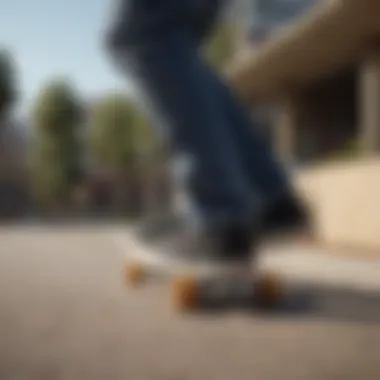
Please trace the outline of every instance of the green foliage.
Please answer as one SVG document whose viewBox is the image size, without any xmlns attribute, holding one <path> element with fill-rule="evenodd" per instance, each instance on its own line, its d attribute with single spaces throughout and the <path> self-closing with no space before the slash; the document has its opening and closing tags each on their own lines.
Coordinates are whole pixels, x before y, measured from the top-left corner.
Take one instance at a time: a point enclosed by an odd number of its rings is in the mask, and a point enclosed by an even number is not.
<svg viewBox="0 0 380 380">
<path fill-rule="evenodd" d="M 152 131 L 146 118 L 138 109 L 135 104 L 130 98 L 123 94 L 112 94 L 101 99 L 94 107 L 91 124 L 90 145 L 95 156 L 100 161 L 115 170 L 116 172 L 125 170 L 132 165 L 135 165 L 142 155 L 149 154 L 154 145 L 154 137 Z"/>
<path fill-rule="evenodd" d="M 112 190 L 113 205 L 116 213 L 133 217 L 144 208 L 142 199 L 145 175 L 149 172 L 149 167 L 155 158 L 156 142 L 154 131 L 150 126 L 147 118 L 140 111 L 133 100 L 124 94 L 116 93 L 104 97 L 95 106 L 91 116 L 89 142 L 90 148 L 95 161 L 111 170 L 114 176 L 115 185 Z"/>
<path fill-rule="evenodd" d="M 42 91 L 36 102 L 33 114 L 34 142 L 31 154 L 32 172 L 32 181 L 36 197 L 44 203 L 55 202 L 63 202 L 69 198 L 71 192 L 81 178 L 81 147 L 80 132 L 82 111 L 79 101 L 69 83 L 63 80 L 56 80 L 45 87 Z"/>
<path fill-rule="evenodd" d="M 206 48 L 206 56 L 211 65 L 218 70 L 222 70 L 234 54 L 236 42 L 236 35 L 234 23 L 223 20 L 218 26 L 207 47 Z"/>
<path fill-rule="evenodd" d="M 52 82 L 43 89 L 36 102 L 34 110 L 34 125 L 42 133 L 59 135 L 60 137 L 71 136 L 81 119 L 81 109 L 79 105 L 79 101 L 76 96 L 69 82 L 64 80 L 57 80 Z"/>
<path fill-rule="evenodd" d="M 352 139 L 344 143 L 342 147 L 324 157 L 324 160 L 352 160 L 362 157 L 365 152 L 362 145 L 360 141 L 356 139 Z"/>
<path fill-rule="evenodd" d="M 344 146 L 342 151 L 342 155 L 346 157 L 357 157 L 361 156 L 364 152 L 363 146 L 359 140 L 355 139 L 356 140 L 349 140 Z"/>
<path fill-rule="evenodd" d="M 10 54 L 6 51 L 0 51 L 0 117 L 12 106 L 16 99 L 15 72 L 15 64 Z"/>
<path fill-rule="evenodd" d="M 33 192 L 36 199 L 43 205 L 52 205 L 63 201 L 69 191 L 68 186 L 68 182 L 64 167 L 60 165 L 56 162 L 52 162 L 48 165 L 45 164 L 43 155 L 37 156 L 32 164 L 32 169 L 31 173 L 33 182 Z"/>
</svg>

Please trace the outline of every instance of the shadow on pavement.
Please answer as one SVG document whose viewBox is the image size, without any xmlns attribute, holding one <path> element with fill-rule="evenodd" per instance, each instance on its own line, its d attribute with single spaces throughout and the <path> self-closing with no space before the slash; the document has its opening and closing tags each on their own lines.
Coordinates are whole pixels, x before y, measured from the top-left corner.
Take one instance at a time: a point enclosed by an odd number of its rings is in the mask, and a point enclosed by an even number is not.
<svg viewBox="0 0 380 380">
<path fill-rule="evenodd" d="M 286 296 L 283 302 L 275 307 L 271 308 L 267 308 L 256 305 L 235 305 L 234 310 L 241 311 L 253 317 L 263 317 L 273 319 L 295 319 L 300 318 L 304 319 L 334 320 L 338 322 L 342 322 L 377 325 L 380 325 L 380 293 L 360 291 L 324 286 L 298 284 L 289 286 Z M 226 312 L 231 311 L 231 304 L 217 305 L 210 305 L 202 311 L 205 315 L 210 314 L 217 317 L 222 315 Z"/>
<path fill-rule="evenodd" d="M 356 290 L 352 290 L 328 286 L 306 285 L 297 285 L 290 288 L 286 299 L 280 309 L 271 311 L 272 316 L 296 318 L 298 316 L 303 318 L 308 317 L 312 318 L 336 320 L 342 322 L 349 322 L 367 324 L 380 324 L 380 293 L 376 292 L 368 292 Z"/>
</svg>

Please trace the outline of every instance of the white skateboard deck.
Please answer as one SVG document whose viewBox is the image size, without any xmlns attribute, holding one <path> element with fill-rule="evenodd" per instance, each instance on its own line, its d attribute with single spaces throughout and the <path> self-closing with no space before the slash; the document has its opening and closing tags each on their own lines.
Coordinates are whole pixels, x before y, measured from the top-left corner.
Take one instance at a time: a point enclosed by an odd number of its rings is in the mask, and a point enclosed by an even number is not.
<svg viewBox="0 0 380 380">
<path fill-rule="evenodd" d="M 162 274 L 170 276 L 175 275 L 191 274 L 197 277 L 202 277 L 232 275 L 237 274 L 241 275 L 246 273 L 252 276 L 253 266 L 251 260 L 228 263 L 210 260 L 186 259 L 168 256 L 169 255 L 158 255 L 155 248 L 134 239 L 131 234 L 126 231 L 122 234 L 118 235 L 117 240 L 117 244 L 123 249 L 127 262 L 138 263 L 143 266 L 148 270 L 158 274 Z"/>
</svg>

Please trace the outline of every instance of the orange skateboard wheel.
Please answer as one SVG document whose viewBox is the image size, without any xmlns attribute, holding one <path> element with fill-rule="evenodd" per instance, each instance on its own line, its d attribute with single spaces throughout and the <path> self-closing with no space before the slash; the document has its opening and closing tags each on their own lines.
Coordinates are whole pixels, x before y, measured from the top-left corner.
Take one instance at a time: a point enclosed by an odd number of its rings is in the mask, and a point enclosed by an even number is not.
<svg viewBox="0 0 380 380">
<path fill-rule="evenodd" d="M 191 276 L 182 276 L 174 279 L 172 285 L 172 299 L 174 306 L 175 310 L 182 312 L 191 310 L 197 307 L 199 300 L 199 289 L 197 285 L 197 279 Z"/>
<path fill-rule="evenodd" d="M 136 262 L 129 262 L 131 263 L 127 263 L 124 269 L 124 278 L 127 285 L 132 286 L 136 286 L 142 284 L 146 277 L 146 275 L 145 271 L 143 267 L 140 263 Z"/>
</svg>

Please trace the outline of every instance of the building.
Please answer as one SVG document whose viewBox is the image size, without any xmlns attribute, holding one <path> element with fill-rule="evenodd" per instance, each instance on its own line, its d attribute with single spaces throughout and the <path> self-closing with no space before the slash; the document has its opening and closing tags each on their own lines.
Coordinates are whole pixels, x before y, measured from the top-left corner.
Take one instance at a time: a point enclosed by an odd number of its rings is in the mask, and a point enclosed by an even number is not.
<svg viewBox="0 0 380 380">
<path fill-rule="evenodd" d="M 260 48 L 251 48 L 251 55 L 242 60 L 231 70 L 232 79 L 239 93 L 248 103 L 276 105 L 277 123 L 282 124 L 283 128 L 276 128 L 280 134 L 277 139 L 276 146 L 283 156 L 289 157 L 315 156 L 332 153 L 357 138 L 363 150 L 370 152 L 378 149 L 380 144 L 379 134 L 380 114 L 378 104 L 380 104 L 380 39 L 380 24 L 378 14 L 380 3 L 374 0 L 332 0 L 320 1 L 308 12 L 299 18 L 294 23 L 282 25 L 261 44 Z"/>
<path fill-rule="evenodd" d="M 321 0 L 241 0 L 236 3 L 235 13 L 237 20 L 236 24 L 238 29 L 237 54 L 245 56 L 252 54 L 252 49 L 257 49 L 271 37 L 271 36 L 282 28 L 285 27 L 314 7 Z"/>
<path fill-rule="evenodd" d="M 380 2 L 376 0 L 319 0 L 299 16 L 287 23 L 278 22 L 279 27 L 265 27 L 265 38 L 261 39 L 260 44 L 254 43 L 231 65 L 229 73 L 232 83 L 241 98 L 249 105 L 270 107 L 272 120 L 272 141 L 279 155 L 284 161 L 311 163 L 326 162 L 331 157 L 350 156 L 350 160 L 333 160 L 334 164 L 319 167 L 318 172 L 312 179 L 308 173 L 308 193 L 318 206 L 317 217 L 318 230 L 325 240 L 380 248 L 380 221 L 378 217 L 380 208 L 380 164 L 377 157 L 380 149 Z M 263 0 L 271 14 L 289 14 L 279 4 L 296 4 L 302 1 L 275 1 Z M 256 24 L 260 12 L 254 14 L 252 25 Z"/>
<path fill-rule="evenodd" d="M 237 3 L 235 10 L 237 30 L 237 41 L 236 60 L 241 61 L 252 58 L 252 54 L 260 52 L 260 48 L 268 42 L 275 34 L 280 32 L 311 10 L 321 2 L 320 0 L 242 0 Z M 278 108 L 273 104 L 267 102 L 259 107 L 255 107 L 256 117 L 258 113 L 265 133 L 271 140 L 273 137 L 273 124 L 277 114 Z"/>
</svg>

